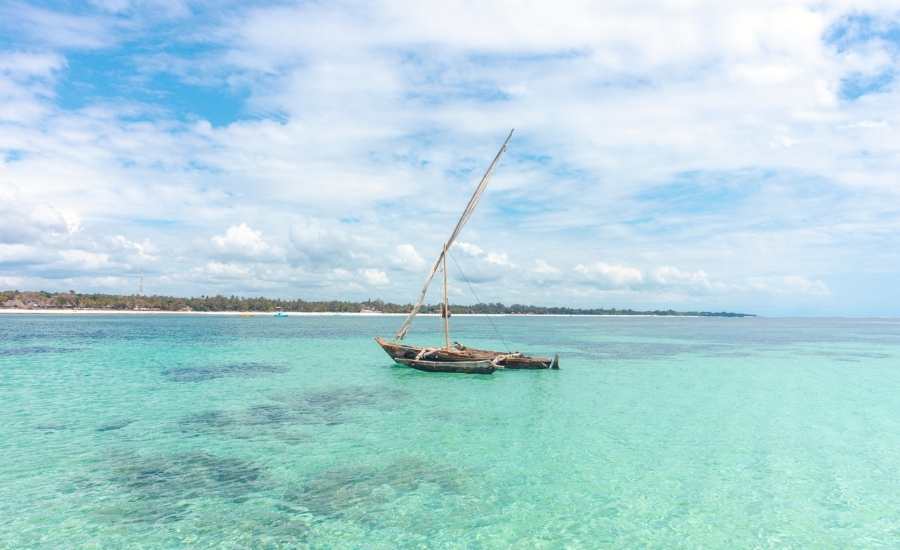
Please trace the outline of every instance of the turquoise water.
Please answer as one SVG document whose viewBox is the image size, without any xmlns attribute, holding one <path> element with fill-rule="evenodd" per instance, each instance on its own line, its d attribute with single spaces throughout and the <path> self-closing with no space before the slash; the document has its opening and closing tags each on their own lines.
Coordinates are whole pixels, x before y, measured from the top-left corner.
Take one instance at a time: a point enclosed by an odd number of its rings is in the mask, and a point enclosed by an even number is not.
<svg viewBox="0 0 900 550">
<path fill-rule="evenodd" d="M 396 317 L 24 316 L 0 316 L 0 548 L 144 547 L 482 548 L 637 547 L 668 548 L 900 548 L 900 320 L 824 320 L 649 318 L 454 318 L 455 338 L 475 347 L 499 346 L 491 320 L 512 347 L 539 354 L 561 353 L 560 371 L 502 371 L 492 376 L 428 374 L 393 365 L 371 337 L 392 334 L 401 320 Z M 411 341 L 438 342 L 438 318 L 419 320 Z"/>
</svg>

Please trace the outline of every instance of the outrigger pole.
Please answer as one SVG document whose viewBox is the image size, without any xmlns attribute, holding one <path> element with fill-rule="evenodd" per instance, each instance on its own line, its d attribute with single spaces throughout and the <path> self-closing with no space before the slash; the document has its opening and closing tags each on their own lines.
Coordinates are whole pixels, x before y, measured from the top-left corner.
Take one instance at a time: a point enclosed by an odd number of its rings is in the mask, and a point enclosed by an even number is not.
<svg viewBox="0 0 900 550">
<path fill-rule="evenodd" d="M 438 269 L 443 265 L 445 281 L 444 304 L 445 309 L 447 304 L 446 293 L 446 254 L 471 216 L 488 184 L 491 174 L 505 150 L 514 132 L 513 128 L 481 179 L 460 218 L 426 279 L 424 286 L 416 303 L 396 334 L 394 340 L 401 341 L 405 337 L 414 318 L 418 313 L 425 300 L 428 289 Z M 445 316 L 445 344 L 449 350 L 449 319 Z M 450 312 L 445 310 L 445 315 Z"/>
</svg>

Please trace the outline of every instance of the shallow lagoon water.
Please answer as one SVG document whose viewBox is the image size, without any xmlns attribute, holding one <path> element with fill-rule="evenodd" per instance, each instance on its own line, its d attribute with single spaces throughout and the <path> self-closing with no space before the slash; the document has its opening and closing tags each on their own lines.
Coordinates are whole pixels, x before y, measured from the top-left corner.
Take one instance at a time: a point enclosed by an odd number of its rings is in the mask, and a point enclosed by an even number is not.
<svg viewBox="0 0 900 550">
<path fill-rule="evenodd" d="M 900 534 L 900 320 L 541 317 L 454 317 L 455 338 L 475 347 L 501 347 L 490 321 L 513 348 L 546 354 L 561 352 L 562 371 L 502 371 L 492 376 L 428 374 L 393 365 L 371 337 L 391 334 L 401 320 L 396 317 L 287 317 L 0 315 L 0 548 L 126 547 L 500 548 L 505 547 L 811 548 L 834 547 L 897 548 Z M 410 341 L 438 342 L 438 318 L 419 320 Z"/>
</svg>

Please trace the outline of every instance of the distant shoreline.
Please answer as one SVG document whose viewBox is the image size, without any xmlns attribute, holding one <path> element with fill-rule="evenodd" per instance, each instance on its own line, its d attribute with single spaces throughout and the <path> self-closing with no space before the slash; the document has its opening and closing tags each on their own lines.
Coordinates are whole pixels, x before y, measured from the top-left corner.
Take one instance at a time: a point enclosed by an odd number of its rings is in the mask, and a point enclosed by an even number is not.
<svg viewBox="0 0 900 550">
<path fill-rule="evenodd" d="M 191 316 L 227 316 L 250 317 L 275 317 L 275 312 L 241 311 L 194 311 L 128 310 L 76 309 L 44 309 L 0 308 L 0 314 L 55 315 L 166 315 Z M 486 313 L 453 313 L 453 317 L 461 316 L 470 317 L 625 317 L 657 317 L 704 318 L 715 317 L 710 315 L 669 314 L 665 315 L 644 313 L 638 314 L 555 314 L 503 313 L 492 314 Z M 284 312 L 284 316 L 302 316 L 306 317 L 323 316 L 382 317 L 406 317 L 407 313 L 347 312 Z M 440 317 L 439 313 L 418 313 L 419 317 Z"/>
<path fill-rule="evenodd" d="M 214 296 L 185 297 L 154 295 L 81 294 L 74 291 L 63 292 L 0 290 L 0 309 L 49 313 L 83 312 L 87 314 L 114 313 L 249 315 L 266 315 L 281 311 L 295 315 L 302 314 L 327 315 L 342 314 L 359 315 L 372 314 L 405 316 L 414 308 L 413 304 L 391 303 L 378 299 L 361 301 L 285 299 L 260 297 Z M 498 303 L 457 304 L 450 305 L 452 315 L 581 316 L 623 316 L 736 317 L 753 315 L 724 311 L 678 311 L 671 309 L 640 310 L 596 307 L 588 308 L 518 304 L 506 305 Z M 443 307 L 439 304 L 419 304 L 419 314 L 439 315 Z"/>
</svg>

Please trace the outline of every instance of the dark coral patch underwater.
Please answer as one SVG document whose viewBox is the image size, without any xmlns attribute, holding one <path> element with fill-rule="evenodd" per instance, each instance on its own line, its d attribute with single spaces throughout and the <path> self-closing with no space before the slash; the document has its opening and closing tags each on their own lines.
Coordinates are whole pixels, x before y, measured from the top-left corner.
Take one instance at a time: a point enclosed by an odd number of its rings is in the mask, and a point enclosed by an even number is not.
<svg viewBox="0 0 900 550">
<path fill-rule="evenodd" d="M 254 377 L 288 372 L 290 370 L 287 366 L 252 362 L 238 362 L 219 365 L 176 367 L 162 371 L 163 376 L 174 382 L 199 382 L 228 377 Z"/>
<path fill-rule="evenodd" d="M 409 396 L 404 392 L 377 386 L 350 386 L 340 388 L 277 396 L 273 398 L 276 403 L 265 403 L 234 411 L 212 410 L 199 412 L 182 417 L 177 423 L 182 432 L 196 436 L 214 432 L 225 432 L 234 437 L 251 437 L 257 435 L 261 429 L 281 430 L 288 427 L 310 425 L 323 425 L 327 426 L 344 424 L 353 420 L 355 411 L 367 408 L 387 410 L 395 407 Z M 291 437 L 292 442 L 298 437 Z"/>
<path fill-rule="evenodd" d="M 178 521 L 184 518 L 196 504 L 210 498 L 224 500 L 239 504 L 254 494 L 265 489 L 265 473 L 263 469 L 251 462 L 235 458 L 225 458 L 201 452 L 143 457 L 130 456 L 121 458 L 110 472 L 108 481 L 120 487 L 128 496 L 128 504 L 119 510 L 126 522 Z"/>
</svg>

